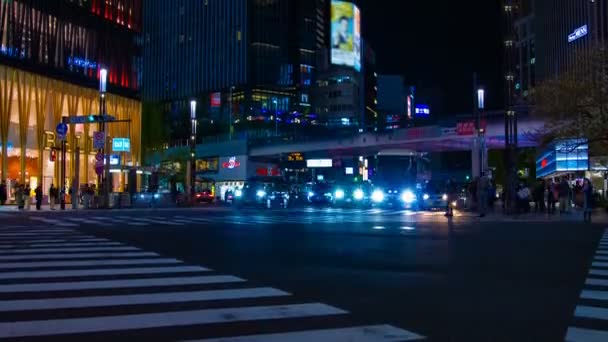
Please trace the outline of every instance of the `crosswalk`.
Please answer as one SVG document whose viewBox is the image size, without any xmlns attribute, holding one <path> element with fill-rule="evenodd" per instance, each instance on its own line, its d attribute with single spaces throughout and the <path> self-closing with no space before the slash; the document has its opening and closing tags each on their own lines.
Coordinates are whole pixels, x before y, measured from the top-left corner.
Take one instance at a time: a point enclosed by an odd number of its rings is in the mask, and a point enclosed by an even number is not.
<svg viewBox="0 0 608 342">
<path fill-rule="evenodd" d="M 588 342 L 598 342 L 608 341 L 608 229 L 602 237 L 597 250 L 578 302 L 574 312 L 574 323 L 567 329 L 566 341 L 573 342 L 583 341 Z"/>
<path fill-rule="evenodd" d="M 187 264 L 179 260 L 83 233 L 64 227 L 31 227 L 26 229 L 0 228 L 0 339 L 85 340 L 92 338 L 99 340 L 111 340 L 119 334 L 126 334 L 140 340 L 183 340 L 217 342 L 293 341 L 342 342 L 350 341 L 381 342 L 422 340 L 422 336 L 390 325 L 362 323 L 347 311 L 324 303 L 303 301 L 283 290 L 255 285 L 240 277 L 223 274 L 202 266 Z"/>
<path fill-rule="evenodd" d="M 28 218 L 32 223 L 68 229 L 83 226 L 109 226 L 132 227 L 161 226 L 185 226 L 209 223 L 219 223 L 233 225 L 253 226 L 268 224 L 284 225 L 295 224 L 331 224 L 354 223 L 392 222 L 414 222 L 420 218 L 416 216 L 424 215 L 443 216 L 436 213 L 416 213 L 405 210 L 387 210 L 372 209 L 368 210 L 344 210 L 334 211 L 330 210 L 316 211 L 291 211 L 267 213 L 251 212 L 236 212 L 218 215 L 207 215 L 203 213 L 187 215 L 174 215 L 160 216 L 156 215 L 136 216 L 128 216 L 124 215 L 112 216 L 92 215 L 84 217 L 67 215 L 51 217 L 45 216 L 29 216 Z M 32 235 L 37 234 L 32 231 Z M 0 237 L 4 236 L 0 232 Z"/>
</svg>

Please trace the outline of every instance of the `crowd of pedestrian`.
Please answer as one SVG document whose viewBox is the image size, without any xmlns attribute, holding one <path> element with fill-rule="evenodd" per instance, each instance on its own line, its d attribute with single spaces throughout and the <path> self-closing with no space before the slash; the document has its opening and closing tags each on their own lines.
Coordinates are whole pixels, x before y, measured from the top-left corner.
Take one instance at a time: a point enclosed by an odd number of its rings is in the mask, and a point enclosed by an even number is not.
<svg viewBox="0 0 608 342">
<path fill-rule="evenodd" d="M 14 202 L 17 206 L 18 210 L 30 210 L 33 201 L 37 210 L 42 210 L 42 205 L 44 197 L 42 186 L 38 184 L 33 190 L 28 183 L 15 183 L 11 189 L 11 194 L 14 198 Z M 68 192 L 72 201 L 76 201 L 86 209 L 93 208 L 95 200 L 96 186 L 92 184 L 85 184 L 80 186 L 80 191 L 74 192 L 71 188 Z M 52 183 L 48 190 L 48 203 L 51 210 L 56 210 L 57 205 L 61 203 L 61 198 L 62 194 L 61 190 Z M 9 199 L 9 188 L 4 180 L 0 182 L 0 205 L 6 205 Z"/>
</svg>

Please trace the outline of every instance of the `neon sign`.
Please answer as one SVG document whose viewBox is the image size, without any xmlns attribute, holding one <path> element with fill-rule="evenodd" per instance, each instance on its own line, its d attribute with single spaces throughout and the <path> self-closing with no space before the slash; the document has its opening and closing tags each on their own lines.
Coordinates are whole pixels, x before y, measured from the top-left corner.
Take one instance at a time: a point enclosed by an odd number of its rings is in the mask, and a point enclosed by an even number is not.
<svg viewBox="0 0 608 342">
<path fill-rule="evenodd" d="M 235 157 L 230 157 L 228 162 L 224 162 L 222 165 L 222 168 L 227 169 L 233 169 L 237 168 L 241 166 L 241 163 L 235 159 L 237 158 Z"/>
<path fill-rule="evenodd" d="M 84 58 L 76 57 L 68 57 L 68 64 L 80 67 L 87 68 L 96 69 L 97 67 L 97 63 L 93 61 Z"/>
<path fill-rule="evenodd" d="M 588 33 L 588 26 L 586 25 L 584 25 L 574 30 L 574 32 L 568 35 L 568 42 L 570 43 L 587 35 Z"/>
</svg>

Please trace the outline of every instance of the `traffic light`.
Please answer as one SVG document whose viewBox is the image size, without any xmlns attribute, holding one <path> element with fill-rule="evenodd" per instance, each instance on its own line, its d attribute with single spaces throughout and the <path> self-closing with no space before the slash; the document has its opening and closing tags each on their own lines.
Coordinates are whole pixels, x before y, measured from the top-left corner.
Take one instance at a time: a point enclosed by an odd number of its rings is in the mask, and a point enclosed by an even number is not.
<svg viewBox="0 0 608 342">
<path fill-rule="evenodd" d="M 50 156 L 49 158 L 50 162 L 55 162 L 56 160 L 56 150 L 52 149 L 51 151 L 50 149 Z"/>
</svg>

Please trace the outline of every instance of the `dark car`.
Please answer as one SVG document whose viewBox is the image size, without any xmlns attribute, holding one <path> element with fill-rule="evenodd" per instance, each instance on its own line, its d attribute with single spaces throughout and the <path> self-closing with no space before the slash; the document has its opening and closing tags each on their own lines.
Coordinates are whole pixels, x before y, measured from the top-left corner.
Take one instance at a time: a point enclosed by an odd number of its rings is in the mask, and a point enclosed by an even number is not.
<svg viewBox="0 0 608 342">
<path fill-rule="evenodd" d="M 334 198 L 333 187 L 328 183 L 314 183 L 309 192 L 307 197 L 310 204 L 317 205 L 326 205 L 328 206 L 333 204 Z"/>
<path fill-rule="evenodd" d="M 430 181 L 424 184 L 419 196 L 420 198 L 420 205 L 421 209 L 430 210 L 446 210 L 449 198 L 445 182 L 435 181 Z"/>
<path fill-rule="evenodd" d="M 373 205 L 379 207 L 384 207 L 406 209 L 418 209 L 418 198 L 415 185 L 405 184 L 400 184 L 396 182 L 391 183 L 387 182 L 379 182 L 373 184 L 370 197 Z"/>
<path fill-rule="evenodd" d="M 332 193 L 333 197 L 333 206 L 338 207 L 369 207 L 371 204 L 371 195 L 370 186 L 366 183 L 353 183 L 351 184 L 334 184 Z"/>
<path fill-rule="evenodd" d="M 195 199 L 197 203 L 211 203 L 215 200 L 214 195 L 212 191 L 208 189 L 205 189 L 195 194 Z"/>
<path fill-rule="evenodd" d="M 248 206 L 254 206 L 263 208 L 284 207 L 288 207 L 289 197 L 289 187 L 286 183 L 276 180 L 252 180 L 246 182 L 243 188 L 235 191 L 234 198 L 234 203 L 237 207 Z"/>
</svg>

